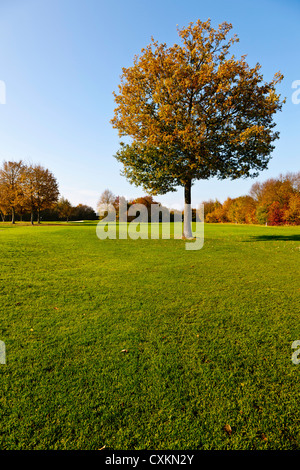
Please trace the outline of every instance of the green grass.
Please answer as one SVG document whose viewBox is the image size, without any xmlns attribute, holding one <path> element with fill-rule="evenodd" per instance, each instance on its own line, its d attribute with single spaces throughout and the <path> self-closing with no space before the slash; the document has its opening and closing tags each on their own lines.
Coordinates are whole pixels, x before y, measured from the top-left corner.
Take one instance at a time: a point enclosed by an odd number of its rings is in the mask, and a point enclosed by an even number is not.
<svg viewBox="0 0 300 470">
<path fill-rule="evenodd" d="M 81 449 L 178 449 L 300 449 L 299 405 L 300 367 L 292 363 L 292 342 L 300 338 L 300 288 L 299 283 L 300 227 L 268 227 L 233 225 L 205 225 L 205 245 L 200 251 L 185 251 L 183 240 L 98 240 L 95 223 L 35 226 L 0 224 L 1 296 L 0 338 L 6 345 L 6 364 L 0 365 L 0 449 Z M 231 425 L 231 435 L 223 429 L 226 424 Z"/>
</svg>

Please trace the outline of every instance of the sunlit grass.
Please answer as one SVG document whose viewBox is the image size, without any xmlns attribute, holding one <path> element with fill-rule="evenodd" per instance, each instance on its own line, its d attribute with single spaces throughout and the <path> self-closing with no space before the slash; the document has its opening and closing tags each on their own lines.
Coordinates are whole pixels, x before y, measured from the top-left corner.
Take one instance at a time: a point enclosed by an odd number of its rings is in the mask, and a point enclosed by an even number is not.
<svg viewBox="0 0 300 470">
<path fill-rule="evenodd" d="M 6 365 L 0 365 L 1 382 L 0 401 L 1 424 L 0 449 L 99 449 L 105 445 L 107 449 L 300 449 L 298 396 L 300 367 L 292 363 L 292 342 L 300 338 L 300 289 L 299 283 L 300 227 L 268 227 L 233 225 L 205 225 L 205 243 L 200 251 L 186 251 L 184 239 L 99 240 L 96 235 L 96 221 L 82 224 L 69 224 L 30 226 L 0 224 L 1 277 L 0 292 L 1 296 L 0 339 L 6 344 Z M 230 425 L 232 433 L 223 430 L 226 424 Z"/>
</svg>

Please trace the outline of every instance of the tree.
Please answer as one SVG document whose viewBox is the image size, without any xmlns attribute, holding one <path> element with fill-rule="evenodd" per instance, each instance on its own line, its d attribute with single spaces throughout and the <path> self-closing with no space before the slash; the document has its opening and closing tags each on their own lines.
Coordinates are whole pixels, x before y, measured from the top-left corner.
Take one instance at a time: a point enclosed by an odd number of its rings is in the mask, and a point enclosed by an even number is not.
<svg viewBox="0 0 300 470">
<path fill-rule="evenodd" d="M 9 206 L 5 197 L 5 195 L 0 192 L 0 215 L 1 213 L 2 222 L 6 221 L 5 220 L 5 218 L 9 211 Z"/>
<path fill-rule="evenodd" d="M 295 191 L 291 182 L 286 178 L 281 176 L 278 178 L 271 178 L 262 183 L 255 183 L 250 190 L 250 195 L 256 200 L 258 204 L 266 207 L 270 207 L 273 202 L 276 201 L 282 206 L 287 205 L 290 197 Z"/>
<path fill-rule="evenodd" d="M 51 172 L 40 165 L 35 165 L 30 167 L 31 175 L 32 207 L 35 207 L 37 211 L 37 222 L 40 223 L 40 211 L 46 209 L 50 209 L 54 207 L 58 200 L 59 193 L 58 186 L 57 182 L 54 176 Z"/>
<path fill-rule="evenodd" d="M 120 221 L 120 206 L 123 206 L 124 214 L 125 217 L 125 212 L 127 217 L 127 211 L 130 205 L 126 199 L 122 196 L 116 196 L 112 204 L 114 208 L 115 212 L 115 218 Z M 121 217 L 122 219 L 122 214 Z M 125 207 L 125 211 L 124 209 Z"/>
<path fill-rule="evenodd" d="M 258 224 L 265 225 L 263 224 L 267 224 L 268 218 L 268 209 L 264 206 L 258 206 L 256 210 L 255 216 L 257 220 Z"/>
<path fill-rule="evenodd" d="M 223 178 L 255 177 L 260 170 L 266 169 L 273 149 L 273 143 L 279 136 L 278 132 L 273 132 L 273 115 L 281 108 L 284 101 L 280 101 L 280 95 L 276 93 L 275 87 L 284 77 L 278 72 L 269 83 L 263 82 L 259 64 L 251 68 L 243 56 L 238 60 L 234 56 L 228 57 L 231 46 L 239 40 L 235 34 L 231 39 L 226 38 L 233 25 L 223 22 L 216 31 L 212 28 L 210 20 L 204 22 L 198 21 L 178 31 L 183 44 L 170 47 L 154 41 L 141 51 L 141 56 L 135 56 L 133 66 L 123 69 L 118 94 L 114 93 L 116 105 L 114 116 L 111 122 L 121 136 L 129 139 L 129 143 L 122 142 L 115 156 L 123 165 L 123 173 L 132 184 L 142 185 L 149 194 L 164 194 L 180 186 L 184 187 L 185 208 L 191 206 L 191 188 L 195 181 L 212 177 Z M 185 237 L 192 237 L 190 217 L 185 217 L 184 232 Z"/>
<path fill-rule="evenodd" d="M 207 201 L 203 201 L 204 211 L 204 217 L 205 217 L 209 214 L 213 212 L 216 208 L 222 206 L 222 204 L 216 199 L 215 201 L 211 199 Z"/>
<path fill-rule="evenodd" d="M 284 222 L 284 214 L 285 210 L 283 209 L 278 201 L 274 201 L 269 208 L 268 212 L 268 216 L 267 219 L 268 225 L 282 225 Z"/>
<path fill-rule="evenodd" d="M 288 209 L 286 209 L 284 213 L 284 217 L 285 221 L 289 224 L 296 225 L 300 225 L 300 190 L 299 192 L 292 195 L 291 196 L 289 200 Z"/>
<path fill-rule="evenodd" d="M 4 161 L 3 166 L 0 170 L 0 190 L 2 206 L 1 212 L 6 212 L 11 211 L 11 221 L 14 225 L 15 221 L 16 209 L 23 199 L 24 197 L 22 185 L 24 177 L 25 166 L 21 159 L 20 161 L 16 162 L 12 161 Z"/>
<path fill-rule="evenodd" d="M 107 190 L 104 190 L 99 199 L 97 206 L 97 210 L 100 214 L 104 212 L 109 212 L 110 209 L 114 208 L 114 205 L 116 200 L 116 196 L 109 189 L 105 189 Z"/>
<path fill-rule="evenodd" d="M 82 204 L 78 204 L 77 206 L 73 208 L 73 211 L 72 218 L 76 220 L 96 220 L 97 216 L 93 208 L 87 205 Z"/>
<path fill-rule="evenodd" d="M 244 223 L 254 223 L 256 220 L 255 213 L 256 215 L 256 205 L 254 200 L 251 196 L 243 196 L 233 199 L 233 200 L 228 211 L 228 215 L 227 216 L 229 221 L 232 222 L 241 224 Z"/>
<path fill-rule="evenodd" d="M 250 188 L 250 194 L 256 202 L 257 207 L 256 212 L 256 217 L 259 223 L 267 223 L 271 225 L 280 225 L 284 223 L 290 223 L 297 224 L 298 217 L 297 216 L 299 208 L 297 204 L 298 198 L 300 194 L 299 187 L 299 174 L 289 173 L 286 175 L 281 175 L 277 178 L 271 178 L 262 183 L 257 182 Z"/>
<path fill-rule="evenodd" d="M 60 217 L 65 218 L 68 223 L 69 219 L 71 217 L 74 207 L 73 209 L 72 205 L 69 200 L 63 197 L 58 201 L 57 205 L 57 209 Z"/>
<path fill-rule="evenodd" d="M 158 206 L 158 203 L 153 200 L 153 196 L 149 195 L 147 195 L 145 196 L 139 197 L 130 201 L 129 202 L 129 206 L 133 205 L 134 204 L 140 204 L 144 206 L 147 210 L 147 216 L 145 213 L 145 218 L 144 222 L 151 222 L 151 215 L 152 211 L 151 207 L 153 204 L 157 204 Z"/>
<path fill-rule="evenodd" d="M 10 210 L 10 205 L 9 200 L 7 196 L 6 186 L 0 183 L 0 210 L 2 221 L 4 222 L 6 217 L 8 214 Z M 1 176 L 0 179 L 1 181 Z"/>
<path fill-rule="evenodd" d="M 36 207 L 36 178 L 35 173 L 34 166 L 30 165 L 25 167 L 24 173 L 23 180 L 23 189 L 24 203 L 26 208 L 30 213 L 30 221 L 33 226 L 34 222 L 34 211 Z"/>
<path fill-rule="evenodd" d="M 215 202 L 211 201 L 205 202 L 204 205 L 204 210 L 205 222 L 214 223 L 224 222 L 228 222 L 227 215 L 227 205 L 221 204 L 217 199 Z"/>
</svg>

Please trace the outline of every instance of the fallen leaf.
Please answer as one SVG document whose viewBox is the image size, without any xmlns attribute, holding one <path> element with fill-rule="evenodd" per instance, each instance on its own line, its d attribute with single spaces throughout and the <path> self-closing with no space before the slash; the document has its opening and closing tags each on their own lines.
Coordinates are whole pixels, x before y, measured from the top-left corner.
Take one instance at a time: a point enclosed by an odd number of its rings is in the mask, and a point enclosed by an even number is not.
<svg viewBox="0 0 300 470">
<path fill-rule="evenodd" d="M 124 349 L 120 352 L 125 353 L 129 352 L 128 351 L 127 349 Z"/>
<path fill-rule="evenodd" d="M 232 431 L 232 429 L 230 425 L 228 424 L 227 423 L 224 427 L 224 429 L 228 435 L 231 435 Z"/>
</svg>

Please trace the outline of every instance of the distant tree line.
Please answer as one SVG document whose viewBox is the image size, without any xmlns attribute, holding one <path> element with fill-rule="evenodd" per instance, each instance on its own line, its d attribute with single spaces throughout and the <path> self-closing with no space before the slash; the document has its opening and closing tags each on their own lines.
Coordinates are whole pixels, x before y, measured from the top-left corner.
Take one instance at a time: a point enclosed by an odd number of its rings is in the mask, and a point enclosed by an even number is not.
<svg viewBox="0 0 300 470">
<path fill-rule="evenodd" d="M 300 172 L 296 173 L 289 173 L 285 175 L 281 175 L 277 178 L 271 178 L 261 183 L 257 182 L 253 184 L 248 195 L 242 196 L 235 198 L 227 198 L 223 204 L 216 200 L 204 201 L 204 208 L 205 222 L 210 223 L 218 223 L 261 224 L 274 226 L 277 225 L 300 225 Z"/>
<path fill-rule="evenodd" d="M 97 215 L 93 208 L 87 205 L 81 204 L 76 205 L 78 206 L 73 206 L 68 199 L 63 197 L 59 199 L 59 200 L 56 206 L 52 209 L 51 213 L 47 214 L 48 216 L 47 220 L 63 220 L 67 221 L 84 220 L 97 220 Z M 51 219 L 52 216 L 55 219 Z"/>
<path fill-rule="evenodd" d="M 35 219 L 38 224 L 43 220 L 53 221 L 62 219 L 67 220 L 96 219 L 97 217 L 95 212 L 91 207 L 81 204 L 75 207 L 65 198 L 59 198 L 58 182 L 51 171 L 38 164 L 28 165 L 21 160 L 17 162 L 13 161 L 4 161 L 0 171 L 0 214 L 2 221 L 10 220 L 14 224 L 16 220 L 29 221 L 33 224 Z"/>
<path fill-rule="evenodd" d="M 273 225 L 300 225 L 300 172 L 281 175 L 277 178 L 271 178 L 262 183 L 258 182 L 254 183 L 251 188 L 249 194 L 235 198 L 228 197 L 223 203 L 217 200 L 212 200 L 204 201 L 204 218 L 206 223 L 227 223 L 250 224 Z M 130 212 L 130 207 L 134 204 L 142 204 L 147 208 L 148 220 L 151 221 L 151 205 L 158 204 L 161 211 L 160 222 L 164 213 L 168 216 L 170 221 L 174 220 L 175 211 L 163 206 L 158 202 L 154 200 L 152 196 L 143 196 L 138 198 L 127 201 L 123 198 L 126 203 L 126 212 L 128 221 L 134 219 L 137 215 L 127 216 Z M 99 218 L 105 218 L 110 206 L 114 208 L 117 221 L 119 217 L 119 203 L 122 196 L 115 196 L 110 190 L 106 189 L 102 194 L 98 202 L 98 210 L 103 210 Z M 196 209 L 192 209 L 192 219 L 196 221 Z"/>
<path fill-rule="evenodd" d="M 106 189 L 101 195 L 98 202 L 97 207 L 98 212 L 100 220 L 105 217 L 108 221 L 108 215 L 112 208 L 113 209 L 117 221 L 119 219 L 120 212 L 119 214 L 120 203 L 122 199 L 124 204 L 126 215 L 127 221 L 131 221 L 138 217 L 140 221 L 147 222 L 151 222 L 151 205 L 157 205 L 159 210 L 158 220 L 161 222 L 165 216 L 168 220 L 173 221 L 175 212 L 180 212 L 172 210 L 162 205 L 157 201 L 154 200 L 152 195 L 147 195 L 143 196 L 133 199 L 127 201 L 123 196 L 117 196 L 112 193 L 109 189 Z M 146 212 L 142 214 L 137 210 L 137 214 L 130 211 L 131 206 L 136 204 L 140 204 L 146 208 Z M 145 218 L 141 219 L 145 214 Z"/>
</svg>

